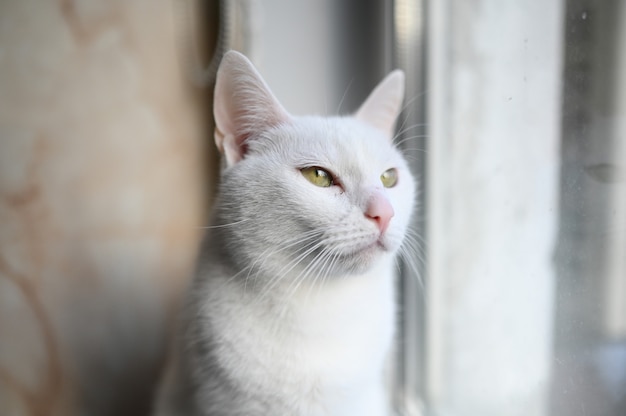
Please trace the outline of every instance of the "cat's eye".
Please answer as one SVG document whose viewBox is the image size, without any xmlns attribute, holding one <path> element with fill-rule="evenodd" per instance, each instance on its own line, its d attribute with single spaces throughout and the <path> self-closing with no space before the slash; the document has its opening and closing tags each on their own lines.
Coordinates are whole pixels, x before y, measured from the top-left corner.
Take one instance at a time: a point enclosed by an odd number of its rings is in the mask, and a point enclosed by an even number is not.
<svg viewBox="0 0 626 416">
<path fill-rule="evenodd" d="M 395 168 L 391 168 L 384 172 L 380 177 L 382 183 L 384 187 L 389 188 L 394 187 L 397 183 L 398 178 L 397 171 Z"/>
<path fill-rule="evenodd" d="M 302 174 L 308 181 L 317 186 L 322 187 L 331 187 L 334 183 L 332 175 L 324 169 L 316 166 L 312 166 L 301 169 Z"/>
</svg>

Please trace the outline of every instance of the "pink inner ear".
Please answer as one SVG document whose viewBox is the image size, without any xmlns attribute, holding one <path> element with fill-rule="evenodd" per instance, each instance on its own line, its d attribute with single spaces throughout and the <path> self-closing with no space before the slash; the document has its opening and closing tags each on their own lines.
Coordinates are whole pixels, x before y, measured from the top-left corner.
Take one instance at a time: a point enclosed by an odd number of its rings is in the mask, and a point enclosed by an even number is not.
<svg viewBox="0 0 626 416">
<path fill-rule="evenodd" d="M 273 94 L 253 65 L 246 57 L 236 51 L 229 51 L 225 55 L 218 71 L 214 97 L 214 114 L 216 123 L 215 138 L 217 147 L 224 153 L 228 166 L 235 164 L 245 156 L 247 149 L 246 141 L 251 137 L 256 137 L 261 132 L 287 121 L 291 118 Z"/>
<path fill-rule="evenodd" d="M 391 220 L 395 213 L 393 207 L 385 195 L 379 191 L 375 191 L 368 201 L 367 207 L 364 213 L 366 217 L 374 221 L 377 225 L 381 233 L 385 232 Z"/>
</svg>

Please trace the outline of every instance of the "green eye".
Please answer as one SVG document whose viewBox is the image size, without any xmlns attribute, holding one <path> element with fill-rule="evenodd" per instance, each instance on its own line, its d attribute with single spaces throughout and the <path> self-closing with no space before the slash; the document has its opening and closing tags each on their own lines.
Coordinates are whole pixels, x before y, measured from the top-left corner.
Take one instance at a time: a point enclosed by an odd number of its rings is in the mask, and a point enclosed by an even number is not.
<svg viewBox="0 0 626 416">
<path fill-rule="evenodd" d="M 333 185 L 333 181 L 332 176 L 329 172 L 319 167 L 314 166 L 301 169 L 302 174 L 308 181 L 317 186 L 322 187 L 329 187 Z"/>
<path fill-rule="evenodd" d="M 394 187 L 397 183 L 398 178 L 397 174 L 397 170 L 395 168 L 391 168 L 384 172 L 380 177 L 382 183 L 384 187 L 389 188 L 390 188 Z"/>
</svg>

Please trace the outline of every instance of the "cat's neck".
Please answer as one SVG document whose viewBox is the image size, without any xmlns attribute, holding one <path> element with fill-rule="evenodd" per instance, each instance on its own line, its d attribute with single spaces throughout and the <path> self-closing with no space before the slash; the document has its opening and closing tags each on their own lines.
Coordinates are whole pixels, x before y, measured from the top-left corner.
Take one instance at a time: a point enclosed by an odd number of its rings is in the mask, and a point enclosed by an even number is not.
<svg viewBox="0 0 626 416">
<path fill-rule="evenodd" d="M 349 275 L 322 280 L 314 278 L 309 280 L 290 296 L 297 305 L 310 305 L 311 310 L 321 310 L 325 304 L 327 309 L 329 305 L 346 303 L 350 305 L 358 305 L 363 300 L 367 303 L 378 297 L 384 297 L 393 286 L 393 257 L 389 255 L 381 257 L 370 270 L 358 275 Z"/>
<path fill-rule="evenodd" d="M 320 359 L 321 363 L 311 362 L 312 366 L 323 366 L 325 362 L 340 362 L 339 357 L 350 356 L 350 351 L 362 350 L 360 354 L 379 360 L 388 349 L 393 332 L 395 314 L 393 256 L 384 256 L 368 271 L 362 274 L 335 278 L 318 284 L 304 283 L 297 288 L 276 287 L 270 292 L 260 295 L 228 278 L 214 280 L 207 289 L 209 296 L 221 300 L 212 305 L 219 305 L 219 310 L 207 309 L 209 319 L 216 319 L 227 324 L 229 329 L 221 334 L 226 337 L 236 334 L 258 334 L 270 350 L 280 345 L 279 351 L 298 351 L 312 361 Z M 254 344 L 246 347 L 258 349 L 259 345 Z M 242 342 L 242 338 L 237 338 L 237 342 Z M 330 359 L 336 356 L 337 361 Z"/>
<path fill-rule="evenodd" d="M 393 258 L 389 256 L 382 259 L 369 271 L 357 276 L 348 276 L 337 278 L 318 286 L 313 284 L 297 292 L 289 302 L 291 309 L 295 314 L 300 323 L 307 325 L 308 331 L 312 334 L 333 331 L 344 331 L 359 330 L 356 326 L 358 322 L 374 326 L 388 324 L 380 320 L 392 319 L 388 315 L 394 308 L 394 291 Z M 334 334 L 326 334 L 339 337 L 340 333 Z"/>
</svg>

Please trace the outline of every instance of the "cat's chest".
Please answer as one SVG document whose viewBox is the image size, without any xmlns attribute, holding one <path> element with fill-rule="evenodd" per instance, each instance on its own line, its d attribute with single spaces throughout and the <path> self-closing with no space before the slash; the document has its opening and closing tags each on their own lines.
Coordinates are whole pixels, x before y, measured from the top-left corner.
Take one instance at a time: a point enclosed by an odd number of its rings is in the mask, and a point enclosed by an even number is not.
<svg viewBox="0 0 626 416">
<path fill-rule="evenodd" d="M 368 404 L 367 408 L 378 409 L 382 402 L 382 382 L 384 367 L 390 348 L 394 325 L 394 284 L 391 268 L 389 264 L 362 276 L 355 276 L 318 286 L 301 286 L 283 305 L 277 300 L 272 306 L 254 301 L 252 293 L 238 293 L 223 286 L 214 286 L 212 307 L 205 309 L 211 322 L 211 336 L 218 340 L 215 357 L 232 379 L 254 396 L 279 398 L 285 406 L 305 407 L 308 411 L 292 410 L 290 414 L 318 414 L 315 409 L 340 409 L 364 405 L 363 397 L 368 397 L 377 404 Z M 361 409 L 357 412 L 338 410 L 327 414 L 368 414 Z"/>
<path fill-rule="evenodd" d="M 311 360 L 318 360 L 318 365 L 322 368 L 327 362 L 331 367 L 337 365 L 337 361 L 341 360 L 345 366 L 349 366 L 352 359 L 355 366 L 363 365 L 359 361 L 376 360 L 378 355 L 386 350 L 393 331 L 394 306 L 393 301 L 393 281 L 388 271 L 384 276 L 365 276 L 353 277 L 338 281 L 321 290 L 309 295 L 305 289 L 293 301 L 299 305 L 293 308 L 296 328 L 293 340 L 303 354 Z"/>
</svg>

